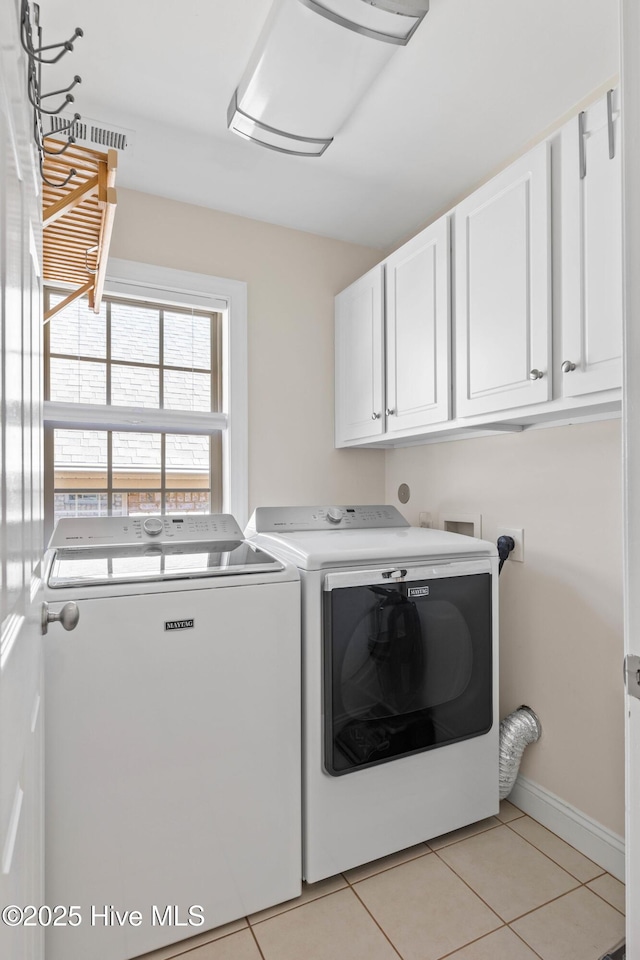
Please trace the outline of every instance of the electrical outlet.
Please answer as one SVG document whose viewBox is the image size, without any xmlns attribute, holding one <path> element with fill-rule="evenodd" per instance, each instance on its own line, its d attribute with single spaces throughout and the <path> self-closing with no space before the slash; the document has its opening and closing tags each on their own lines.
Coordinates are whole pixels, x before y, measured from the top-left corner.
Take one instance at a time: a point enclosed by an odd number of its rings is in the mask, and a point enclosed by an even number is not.
<svg viewBox="0 0 640 960">
<path fill-rule="evenodd" d="M 509 555 L 509 561 L 515 561 L 524 562 L 524 530 L 521 528 L 511 528 L 498 524 L 496 531 L 496 540 L 501 536 L 509 536 L 513 538 L 515 546 Z"/>
<path fill-rule="evenodd" d="M 432 528 L 433 526 L 431 513 L 423 511 L 419 513 L 419 527 L 424 528 Z"/>
</svg>

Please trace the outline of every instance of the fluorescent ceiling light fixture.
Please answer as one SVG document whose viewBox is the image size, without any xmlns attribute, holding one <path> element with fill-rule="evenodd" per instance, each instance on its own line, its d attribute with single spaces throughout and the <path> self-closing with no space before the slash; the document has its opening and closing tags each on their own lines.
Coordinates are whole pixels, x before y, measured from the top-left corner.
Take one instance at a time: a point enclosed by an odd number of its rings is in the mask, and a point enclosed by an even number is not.
<svg viewBox="0 0 640 960">
<path fill-rule="evenodd" d="M 303 156 L 321 156 L 332 141 L 334 136 L 399 46 L 406 45 L 430 7 L 429 0 L 276 0 L 241 81 L 231 100 L 227 117 L 229 129 L 243 137 L 280 152 Z"/>
</svg>

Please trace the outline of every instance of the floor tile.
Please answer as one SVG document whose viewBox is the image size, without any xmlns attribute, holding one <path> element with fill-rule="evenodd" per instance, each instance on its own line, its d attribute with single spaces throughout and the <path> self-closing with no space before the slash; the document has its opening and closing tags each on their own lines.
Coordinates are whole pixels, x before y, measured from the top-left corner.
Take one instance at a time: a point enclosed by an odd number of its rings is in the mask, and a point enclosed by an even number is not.
<svg viewBox="0 0 640 960">
<path fill-rule="evenodd" d="M 434 854 L 406 863 L 355 884 L 354 889 L 405 960 L 434 960 L 499 927 L 502 921 Z"/>
<path fill-rule="evenodd" d="M 265 960 L 347 960 L 399 960 L 396 952 L 350 888 L 321 898 L 257 924 L 253 929 Z"/>
<path fill-rule="evenodd" d="M 525 816 L 523 812 L 513 805 L 510 801 L 505 799 L 500 801 L 500 809 L 497 815 L 498 819 L 505 823 L 520 817 Z"/>
<path fill-rule="evenodd" d="M 623 914 L 625 913 L 625 885 L 609 874 L 605 874 L 587 884 L 587 886 Z"/>
<path fill-rule="evenodd" d="M 464 827 L 445 835 L 429 840 L 428 845 L 431 849 L 436 850 L 455 842 L 477 834 L 496 826 L 500 826 L 500 821 L 495 817 L 491 817 Z"/>
<path fill-rule="evenodd" d="M 249 921 L 252 925 L 258 923 L 311 901 L 335 892 L 347 886 L 346 879 L 339 875 L 311 884 L 304 883 L 301 896 L 258 912 L 249 916 Z"/>
<path fill-rule="evenodd" d="M 506 826 L 502 826 L 441 849 L 437 854 L 476 891 L 479 896 L 505 920 L 509 921 L 544 904 L 577 886 L 576 880 Z"/>
<path fill-rule="evenodd" d="M 354 883 L 385 870 L 429 853 L 429 848 L 426 844 L 423 843 L 407 848 L 390 855 L 352 869 L 345 872 L 344 876 L 350 883 Z"/>
<path fill-rule="evenodd" d="M 227 936 L 247 927 L 247 920 L 243 918 L 188 938 L 184 940 L 145 954 L 135 960 L 173 960 L 173 958 L 202 945 Z"/>
<path fill-rule="evenodd" d="M 538 960 L 537 956 L 529 947 L 524 944 L 520 938 L 507 927 L 504 927 L 450 955 L 446 960 Z"/>
<path fill-rule="evenodd" d="M 586 888 L 582 887 L 520 919 L 512 924 L 514 930 L 545 960 L 585 960 L 589 958 L 598 958 L 624 936 L 625 922 L 621 914 Z"/>
<path fill-rule="evenodd" d="M 215 941 L 180 956 L 180 960 L 262 960 L 251 931 L 247 929 Z"/>
<path fill-rule="evenodd" d="M 593 879 L 602 873 L 602 868 L 584 856 L 567 843 L 530 817 L 525 816 L 509 823 L 510 828 L 530 842 L 578 880 L 583 883 Z"/>
</svg>

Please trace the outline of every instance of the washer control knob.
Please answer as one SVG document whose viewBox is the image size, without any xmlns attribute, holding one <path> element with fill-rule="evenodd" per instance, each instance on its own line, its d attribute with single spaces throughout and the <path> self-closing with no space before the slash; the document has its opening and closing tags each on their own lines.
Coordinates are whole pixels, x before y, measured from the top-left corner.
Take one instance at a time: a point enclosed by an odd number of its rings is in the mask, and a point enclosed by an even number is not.
<svg viewBox="0 0 640 960">
<path fill-rule="evenodd" d="M 160 535 L 163 529 L 163 524 L 161 520 L 155 517 L 151 517 L 144 520 L 143 525 L 144 532 L 153 537 Z"/>
<path fill-rule="evenodd" d="M 343 514 L 341 509 L 337 507 L 330 507 L 327 511 L 327 519 L 332 523 L 337 524 L 341 522 L 343 518 Z"/>
</svg>

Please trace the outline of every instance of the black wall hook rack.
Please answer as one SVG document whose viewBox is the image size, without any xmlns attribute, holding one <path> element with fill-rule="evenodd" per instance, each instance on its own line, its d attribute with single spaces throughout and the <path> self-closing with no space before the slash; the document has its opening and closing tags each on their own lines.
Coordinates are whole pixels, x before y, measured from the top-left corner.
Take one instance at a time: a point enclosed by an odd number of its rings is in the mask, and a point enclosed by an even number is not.
<svg viewBox="0 0 640 960">
<path fill-rule="evenodd" d="M 75 100 L 74 96 L 70 91 L 83 81 L 77 74 L 66 88 L 42 94 L 41 74 L 42 65 L 56 63 L 69 52 L 73 50 L 75 40 L 83 37 L 83 31 L 78 26 L 70 38 L 60 43 L 42 45 L 42 32 L 39 22 L 39 4 L 33 4 L 33 23 L 32 21 L 30 0 L 22 0 L 20 40 L 28 58 L 27 93 L 34 110 L 34 140 L 38 151 L 40 172 L 43 180 L 47 185 L 54 187 L 64 187 L 77 173 L 76 169 L 71 169 L 67 178 L 58 183 L 51 182 L 44 176 L 43 167 L 45 157 L 62 155 L 75 141 L 74 126 L 82 117 L 77 112 L 71 121 L 55 131 L 57 135 L 67 133 L 67 142 L 58 150 L 48 149 L 45 145 L 45 135 L 42 122 L 42 116 L 56 116 Z M 54 96 L 64 96 L 62 102 L 52 109 L 45 108 L 42 101 Z M 43 57 L 42 53 L 48 53 L 58 51 L 53 57 Z M 34 35 L 38 39 L 34 43 Z"/>
</svg>

